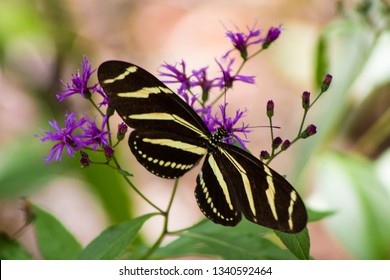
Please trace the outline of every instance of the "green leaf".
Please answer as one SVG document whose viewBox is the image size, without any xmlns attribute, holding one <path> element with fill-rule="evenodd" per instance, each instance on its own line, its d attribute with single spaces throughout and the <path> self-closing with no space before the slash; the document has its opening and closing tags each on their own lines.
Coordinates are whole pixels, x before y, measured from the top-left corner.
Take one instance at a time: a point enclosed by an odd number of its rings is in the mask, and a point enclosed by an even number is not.
<svg viewBox="0 0 390 280">
<path fill-rule="evenodd" d="M 315 84 L 320 86 L 323 80 L 323 79 L 328 72 L 329 71 L 329 67 L 328 60 L 329 62 L 328 47 L 328 37 L 323 34 L 319 37 L 316 48 L 315 65 Z"/>
<path fill-rule="evenodd" d="M 310 239 L 307 228 L 296 234 L 289 234 L 278 231 L 274 231 L 275 233 L 280 239 L 283 243 L 297 258 L 302 260 L 306 260 L 310 259 Z"/>
<path fill-rule="evenodd" d="M 17 240 L 12 239 L 4 233 L 0 233 L 0 259 L 3 260 L 28 260 L 32 259 L 31 255 L 23 248 Z"/>
<path fill-rule="evenodd" d="M 308 217 L 309 222 L 315 222 L 323 219 L 330 216 L 334 215 L 337 212 L 335 211 L 329 211 L 331 210 L 325 211 L 320 211 L 308 208 L 307 207 Z"/>
<path fill-rule="evenodd" d="M 79 257 L 80 259 L 89 260 L 94 260 L 103 259 L 108 260 L 117 259 L 122 256 L 123 253 L 134 239 L 137 235 L 143 224 L 149 219 L 158 214 L 154 213 L 144 215 L 117 225 L 112 226 L 106 229 L 85 248 L 81 253 Z"/>
<path fill-rule="evenodd" d="M 71 260 L 77 258 L 81 250 L 81 246 L 72 234 L 67 230 L 63 224 L 57 220 L 54 216 L 35 205 L 33 207 L 36 216 L 35 221 L 36 234 L 38 243 L 38 246 L 43 257 L 48 260 Z"/>
<path fill-rule="evenodd" d="M 133 174 L 132 174 L 127 171 L 122 169 L 118 169 L 118 173 L 122 176 L 131 177 L 133 177 Z"/>
<path fill-rule="evenodd" d="M 153 257 L 156 258 L 168 258 L 188 256 L 200 256 L 212 258 L 232 259 L 295 259 L 291 253 L 284 249 L 282 249 L 265 237 L 269 230 L 247 221 L 243 219 L 237 227 L 225 227 L 208 221 L 201 225 L 184 232 L 180 237 L 164 247 L 158 249 Z"/>
</svg>

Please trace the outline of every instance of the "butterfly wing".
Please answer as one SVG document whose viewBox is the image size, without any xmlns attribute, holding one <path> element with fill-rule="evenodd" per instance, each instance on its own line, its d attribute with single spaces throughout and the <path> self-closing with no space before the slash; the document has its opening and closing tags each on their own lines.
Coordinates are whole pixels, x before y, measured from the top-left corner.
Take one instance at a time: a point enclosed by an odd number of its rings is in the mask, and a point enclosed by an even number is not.
<svg viewBox="0 0 390 280">
<path fill-rule="evenodd" d="M 165 178 L 176 178 L 181 176 L 197 163 L 206 152 L 205 147 L 209 141 L 210 133 L 203 121 L 190 106 L 149 72 L 133 64 L 119 61 L 106 61 L 99 66 L 98 75 L 99 83 L 108 97 L 110 107 L 115 109 L 127 125 L 135 129 L 129 138 L 129 145 L 137 160 L 152 173 Z"/>
<path fill-rule="evenodd" d="M 137 129 L 168 131 L 180 135 L 208 140 L 210 132 L 202 120 L 191 107 L 157 78 L 142 68 L 130 63 L 119 61 L 106 61 L 99 66 L 98 71 L 98 80 L 109 100 L 110 107 L 114 108 L 128 126 Z"/>
<path fill-rule="evenodd" d="M 180 177 L 197 164 L 202 157 L 207 153 L 207 148 L 203 142 L 197 141 L 197 139 L 189 138 L 182 136 L 178 137 L 177 134 L 152 130 L 147 130 L 139 129 L 132 132 L 129 138 L 129 145 L 132 152 L 140 163 L 148 170 L 154 174 L 161 177 L 170 179 Z"/>
<path fill-rule="evenodd" d="M 215 223 L 221 224 L 225 226 L 234 226 L 240 222 L 241 218 L 241 212 L 236 189 L 233 187 L 236 173 L 229 175 L 230 170 L 227 170 L 227 166 L 223 166 L 221 160 L 221 156 L 215 153 L 210 152 L 207 155 L 203 164 L 202 169 L 197 178 L 197 185 L 195 189 L 195 195 L 199 208 L 204 215 Z"/>
<path fill-rule="evenodd" d="M 199 206 L 206 215 L 215 222 L 225 225 L 235 225 L 239 220 L 241 213 L 250 221 L 266 227 L 289 233 L 295 233 L 300 231 L 306 226 L 307 220 L 307 214 L 303 202 L 296 191 L 287 180 L 247 152 L 241 149 L 231 145 L 221 143 L 214 150 L 210 151 L 215 165 L 214 170 L 219 169 L 218 176 L 210 176 L 207 170 L 204 171 L 207 176 L 201 175 L 198 178 L 198 184 L 195 192 Z M 220 216 L 226 216 L 231 217 L 234 212 L 235 217 L 230 224 L 218 218 Z M 229 193 L 230 203 L 228 199 L 226 193 Z M 222 200 L 217 204 L 214 202 L 218 200 Z M 211 158 L 209 154 L 207 158 Z"/>
</svg>

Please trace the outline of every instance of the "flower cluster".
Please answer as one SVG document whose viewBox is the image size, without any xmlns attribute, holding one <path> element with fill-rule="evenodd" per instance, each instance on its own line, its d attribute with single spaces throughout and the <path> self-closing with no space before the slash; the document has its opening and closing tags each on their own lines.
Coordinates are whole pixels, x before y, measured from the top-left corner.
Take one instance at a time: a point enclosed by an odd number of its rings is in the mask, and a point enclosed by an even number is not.
<svg viewBox="0 0 390 280">
<path fill-rule="evenodd" d="M 99 146 L 105 148 L 103 147 L 109 146 L 108 139 L 109 132 L 106 128 L 106 122 L 103 122 L 100 128 L 97 127 L 96 122 L 85 116 L 77 120 L 76 115 L 74 112 L 65 115 L 65 125 L 61 129 L 56 120 L 49 122 L 54 131 L 43 131 L 44 135 L 38 135 L 42 142 L 52 141 L 56 142 L 50 153 L 45 159 L 46 163 L 52 160 L 61 161 L 63 150 L 66 149 L 68 156 L 74 156 L 76 151 L 82 150 L 84 148 L 89 147 L 96 151 Z"/>
<path fill-rule="evenodd" d="M 61 128 L 56 120 L 48 121 L 53 130 L 49 131 L 42 130 L 43 135 L 36 135 L 42 142 L 46 142 L 50 141 L 55 143 L 45 160 L 48 164 L 51 160 L 61 161 L 64 149 L 69 156 L 75 156 L 75 152 L 88 148 L 95 151 L 100 147 L 104 150 L 107 156 L 109 144 L 108 137 L 110 133 L 107 128 L 108 116 L 104 115 L 100 126 L 97 125 L 96 118 L 92 119 L 87 116 L 84 116 L 77 120 L 76 112 L 73 112 L 65 115 L 65 126 Z M 66 84 L 62 82 L 67 89 L 57 94 L 57 100 L 62 101 L 73 95 L 80 95 L 89 100 L 92 94 L 97 93 L 104 98 L 100 105 L 108 104 L 107 97 L 97 84 L 90 86 L 88 85 L 91 77 L 97 70 L 93 69 L 86 56 L 84 56 L 81 73 L 79 72 L 72 76 L 72 82 Z M 88 164 L 86 153 L 82 153 L 81 164 L 86 167 Z"/>
<path fill-rule="evenodd" d="M 226 111 L 227 103 L 219 107 L 219 113 L 212 114 L 213 105 L 227 90 L 231 89 L 236 82 L 251 84 L 255 84 L 255 76 L 243 75 L 239 73 L 242 67 L 250 57 L 249 54 L 249 47 L 258 48 L 253 51 L 255 54 L 266 48 L 279 37 L 281 30 L 281 26 L 277 27 L 271 27 L 268 32 L 263 38 L 261 35 L 261 30 L 255 26 L 247 28 L 247 32 L 243 32 L 238 29 L 235 32 L 227 29 L 226 34 L 234 47 L 230 49 L 216 62 L 220 70 L 217 76 L 210 78 L 209 70 L 208 66 L 189 71 L 187 65 L 184 60 L 176 64 L 172 64 L 164 63 L 160 72 L 160 76 L 167 79 L 162 82 L 178 84 L 177 92 L 202 118 L 211 132 L 216 132 L 218 127 L 223 127 L 227 132 L 228 136 L 222 141 L 232 144 L 235 139 L 243 148 L 246 141 L 237 133 L 242 133 L 246 139 L 246 133 L 250 132 L 247 125 L 243 123 L 238 128 L 234 127 L 239 123 L 240 119 L 246 115 L 246 110 L 237 110 L 234 118 L 227 117 Z M 229 56 L 235 51 L 239 51 L 242 61 L 238 70 L 234 70 L 235 58 Z M 211 97 L 213 90 L 219 92 L 219 95 Z"/>
</svg>

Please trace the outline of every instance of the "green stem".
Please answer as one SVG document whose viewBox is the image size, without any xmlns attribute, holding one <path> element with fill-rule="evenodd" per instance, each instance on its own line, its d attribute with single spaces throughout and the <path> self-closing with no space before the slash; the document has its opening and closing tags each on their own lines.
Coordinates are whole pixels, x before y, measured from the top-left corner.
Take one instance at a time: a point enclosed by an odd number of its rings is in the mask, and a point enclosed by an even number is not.
<svg viewBox="0 0 390 280">
<path fill-rule="evenodd" d="M 176 179 L 170 199 L 168 203 L 167 209 L 165 212 L 161 212 L 164 218 L 164 222 L 163 229 L 159 237 L 156 241 L 152 246 L 142 258 L 143 259 L 148 259 L 155 251 L 161 244 L 165 237 L 168 233 L 168 227 L 169 213 L 171 209 L 174 198 L 178 187 L 179 181 L 179 179 Z"/>
<path fill-rule="evenodd" d="M 151 206 L 157 210 L 158 212 L 163 213 L 164 211 L 147 198 L 142 192 L 138 190 L 138 189 L 131 181 L 127 176 L 123 175 L 122 176 L 128 185 L 143 199 Z M 115 156 L 111 159 L 114 161 L 115 165 L 115 167 L 121 170 L 123 169 L 121 167 Z"/>
</svg>

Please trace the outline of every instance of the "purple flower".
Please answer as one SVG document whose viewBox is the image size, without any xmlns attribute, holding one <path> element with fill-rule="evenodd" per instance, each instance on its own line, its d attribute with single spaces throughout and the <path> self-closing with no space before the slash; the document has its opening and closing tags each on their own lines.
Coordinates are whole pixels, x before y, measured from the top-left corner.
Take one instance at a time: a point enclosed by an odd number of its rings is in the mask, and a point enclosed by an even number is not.
<svg viewBox="0 0 390 280">
<path fill-rule="evenodd" d="M 238 109 L 234 118 L 227 117 L 226 112 L 227 103 L 219 106 L 221 113 L 221 119 L 216 116 L 218 115 L 212 116 L 210 112 L 204 117 L 207 119 L 205 122 L 208 126 L 209 130 L 212 132 L 216 132 L 218 128 L 222 128 L 226 130 L 227 134 L 223 141 L 230 144 L 234 143 L 233 138 L 245 149 L 245 142 L 249 142 L 241 138 L 237 133 L 243 133 L 246 139 L 246 134 L 252 131 L 248 129 L 248 125 L 243 124 L 242 122 L 241 127 L 235 127 L 237 123 L 241 118 L 245 116 L 246 110 L 242 111 Z"/>
<path fill-rule="evenodd" d="M 105 128 L 108 118 L 106 115 L 104 118 L 100 130 L 97 126 L 95 121 L 93 121 L 87 117 L 85 117 L 86 121 L 86 123 L 85 121 L 86 126 L 83 126 L 84 133 L 80 135 L 82 137 L 84 146 L 92 146 L 93 150 L 97 150 L 98 146 L 105 147 L 105 146 L 109 146 L 108 137 L 110 133 L 109 131 L 105 129 Z"/>
<path fill-rule="evenodd" d="M 181 68 L 180 71 L 176 65 L 171 65 L 167 63 L 166 63 L 161 66 L 167 70 L 167 72 L 161 71 L 159 71 L 160 75 L 161 76 L 169 78 L 173 80 L 165 80 L 162 82 L 167 83 L 180 83 L 180 88 L 179 86 L 178 93 L 181 95 L 188 101 L 188 95 L 185 91 L 191 87 L 191 85 L 190 80 L 191 76 L 187 76 L 186 71 L 186 65 L 183 59 L 180 63 Z"/>
<path fill-rule="evenodd" d="M 75 113 L 71 113 L 66 115 L 65 126 L 64 128 L 60 128 L 56 120 L 53 120 L 51 123 L 49 120 L 49 123 L 55 131 L 44 131 L 42 130 L 45 134 L 42 136 L 35 135 L 43 142 L 52 141 L 57 142 L 52 148 L 50 154 L 44 159 L 48 163 L 52 160 L 61 161 L 64 148 L 66 148 L 68 156 L 74 156 L 74 152 L 84 147 L 84 143 L 82 138 L 80 134 L 75 134 L 75 130 L 82 127 L 85 123 L 87 119 L 83 118 L 78 121 L 76 119 Z"/>
<path fill-rule="evenodd" d="M 262 38 L 260 38 L 260 33 L 261 33 L 260 29 L 256 29 L 256 22 L 252 28 L 247 27 L 247 33 L 242 32 L 237 28 L 236 32 L 230 31 L 232 30 L 227 30 L 226 35 L 231 41 L 233 45 L 234 48 L 228 51 L 223 57 L 224 59 L 234 50 L 238 50 L 240 53 L 241 57 L 245 60 L 247 59 L 248 55 L 248 46 L 256 44 L 261 43 L 265 40 Z"/>
<path fill-rule="evenodd" d="M 202 101 L 205 102 L 208 100 L 209 93 L 212 87 L 219 86 L 215 84 L 216 80 L 217 79 L 213 79 L 209 80 L 207 77 L 207 73 L 206 70 L 209 68 L 207 67 L 200 68 L 202 69 L 192 71 L 193 75 L 192 75 L 195 81 L 192 81 L 190 84 L 191 87 L 194 87 L 198 86 L 201 88 L 202 92 Z"/>
<path fill-rule="evenodd" d="M 212 106 L 209 105 L 203 108 L 197 109 L 196 110 L 197 114 L 200 115 L 203 121 L 211 132 L 215 132 L 216 131 L 215 127 L 216 125 L 214 115 L 213 117 L 211 113 L 212 111 Z"/>
<path fill-rule="evenodd" d="M 220 77 L 216 78 L 217 84 L 220 88 L 230 88 L 233 86 L 233 82 L 238 81 L 253 84 L 255 83 L 254 78 L 254 76 L 236 75 L 231 75 L 232 69 L 231 67 L 234 62 L 234 59 L 231 59 L 227 66 L 226 71 L 223 67 L 216 59 L 216 61 L 220 68 L 222 72 L 222 77 Z"/>
<path fill-rule="evenodd" d="M 263 49 L 267 49 L 271 44 L 272 43 L 278 38 L 281 33 L 282 25 L 278 26 L 280 27 L 272 27 L 269 29 L 267 34 L 264 40 L 263 47 Z"/>
<path fill-rule="evenodd" d="M 94 121 L 87 117 L 83 117 L 77 122 L 75 112 L 66 115 L 65 126 L 64 128 L 60 128 L 56 120 L 48 123 L 54 128 L 54 131 L 45 131 L 43 136 L 36 135 L 43 142 L 52 141 L 56 142 L 50 153 L 44 160 L 48 163 L 53 160 L 60 161 L 62 160 L 62 154 L 64 149 L 66 148 L 68 156 L 74 156 L 75 152 L 87 147 L 90 146 L 96 151 L 98 146 L 104 147 L 109 146 L 108 135 L 111 133 L 105 129 L 108 117 L 104 117 L 101 129 L 99 129 Z"/>
<path fill-rule="evenodd" d="M 92 67 L 88 60 L 88 56 L 84 56 L 82 64 L 81 63 L 82 68 L 81 73 L 78 70 L 77 74 L 73 74 L 71 82 L 66 84 L 62 81 L 61 82 L 66 88 L 65 90 L 57 94 L 57 100 L 62 101 L 68 97 L 75 94 L 81 94 L 84 98 L 89 98 L 92 93 L 97 92 L 104 98 L 107 96 L 99 88 L 97 84 L 91 85 L 93 86 L 88 86 L 88 83 L 92 75 L 97 69 L 92 69 Z"/>
</svg>

